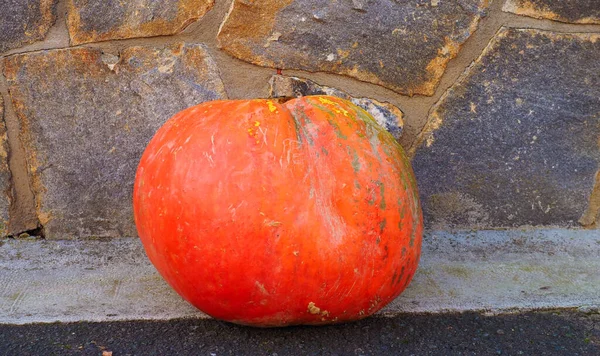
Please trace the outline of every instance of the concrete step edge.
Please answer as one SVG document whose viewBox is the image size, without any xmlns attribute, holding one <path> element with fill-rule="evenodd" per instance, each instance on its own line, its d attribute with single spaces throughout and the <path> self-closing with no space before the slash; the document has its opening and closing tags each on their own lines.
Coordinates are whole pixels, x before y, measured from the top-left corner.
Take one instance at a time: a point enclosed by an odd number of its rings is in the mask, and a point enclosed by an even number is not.
<svg viewBox="0 0 600 356">
<path fill-rule="evenodd" d="M 465 231 L 452 233 L 439 231 L 429 232 L 425 235 L 422 256 L 418 272 L 407 290 L 378 314 L 391 317 L 400 313 L 434 313 L 476 311 L 498 313 L 519 310 L 566 308 L 581 308 L 585 310 L 596 310 L 600 305 L 600 233 L 596 230 L 550 229 L 528 230 Z M 180 298 L 161 278 L 146 257 L 140 242 L 135 237 L 106 240 L 52 241 L 3 240 L 0 246 L 0 323 L 7 324 L 90 321 L 140 320 L 161 320 L 192 317 L 203 318 L 207 317 Z"/>
</svg>

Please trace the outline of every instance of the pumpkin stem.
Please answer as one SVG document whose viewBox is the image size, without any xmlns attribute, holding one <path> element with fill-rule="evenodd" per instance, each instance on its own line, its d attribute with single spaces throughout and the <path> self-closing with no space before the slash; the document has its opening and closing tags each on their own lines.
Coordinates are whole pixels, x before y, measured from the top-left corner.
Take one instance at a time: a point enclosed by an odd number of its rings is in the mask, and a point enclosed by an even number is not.
<svg viewBox="0 0 600 356">
<path fill-rule="evenodd" d="M 291 100 L 296 98 L 294 97 L 288 96 L 290 97 L 279 97 L 271 99 L 273 100 L 279 103 L 279 104 L 283 104 Z"/>
</svg>

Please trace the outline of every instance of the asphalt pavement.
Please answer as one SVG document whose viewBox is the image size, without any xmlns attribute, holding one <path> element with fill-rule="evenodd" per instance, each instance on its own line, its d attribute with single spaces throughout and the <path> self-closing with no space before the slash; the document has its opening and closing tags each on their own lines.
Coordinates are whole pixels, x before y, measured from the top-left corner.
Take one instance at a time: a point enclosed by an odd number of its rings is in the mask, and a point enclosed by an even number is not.
<svg viewBox="0 0 600 356">
<path fill-rule="evenodd" d="M 600 355 L 600 313 L 596 310 L 555 310 L 491 316 L 478 313 L 446 314 L 405 314 L 392 317 L 379 316 L 352 323 L 323 327 L 292 327 L 277 329 L 262 329 L 239 326 L 210 319 L 185 319 L 162 321 L 85 322 L 18 325 L 0 325 L 0 355 L 99 355 L 110 356 L 133 355 L 266 355 L 278 356 L 291 355 L 537 355 Z"/>
</svg>

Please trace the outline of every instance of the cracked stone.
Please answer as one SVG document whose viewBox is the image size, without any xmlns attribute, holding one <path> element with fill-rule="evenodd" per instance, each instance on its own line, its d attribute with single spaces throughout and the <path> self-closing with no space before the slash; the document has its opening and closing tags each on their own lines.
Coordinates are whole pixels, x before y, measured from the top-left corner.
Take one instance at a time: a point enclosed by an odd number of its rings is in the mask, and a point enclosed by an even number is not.
<svg viewBox="0 0 600 356">
<path fill-rule="evenodd" d="M 54 24 L 56 17 L 56 5 L 58 0 L 0 0 L 0 41 L 0 53 L 37 41 L 44 39 L 51 26 Z"/>
<path fill-rule="evenodd" d="M 597 0 L 576 0 L 566 1 L 544 0 L 507 0 L 503 7 L 503 11 L 536 18 L 553 20 L 567 23 L 586 24 L 600 24 L 600 2 Z"/>
<path fill-rule="evenodd" d="M 403 118 L 404 114 L 400 109 L 393 105 L 385 102 L 380 102 L 374 99 L 366 98 L 356 98 L 343 91 L 338 89 L 320 85 L 312 81 L 305 79 L 280 75 L 273 75 L 269 83 L 270 85 L 270 97 L 275 98 L 288 98 L 312 95 L 329 95 L 339 97 L 350 101 L 363 109 L 373 116 L 378 123 L 392 134 L 398 141 L 401 137 L 404 124 Z"/>
<path fill-rule="evenodd" d="M 5 59 L 4 70 L 9 86 L 10 95 L 21 123 L 22 135 L 37 204 L 37 214 L 48 238 L 68 238 L 136 236 L 131 200 L 135 170 L 145 146 L 158 128 L 169 118 L 180 110 L 209 100 L 224 99 L 226 95 L 215 63 L 201 44 L 179 44 L 163 48 L 153 47 L 131 47 L 122 51 L 118 60 L 94 48 L 80 48 L 46 51 L 12 56 Z"/>
<path fill-rule="evenodd" d="M 8 149 L 7 134 L 4 117 L 4 104 L 2 96 L 0 96 L 0 188 L 2 192 L 0 195 L 0 237 L 5 237 L 8 233 L 9 210 L 12 196 L 11 189 L 11 175 L 8 164 Z"/>
<path fill-rule="evenodd" d="M 391 0 L 367 1 L 324 2 L 313 0 L 259 0 L 251 2 L 240 0 L 235 0 L 218 36 L 219 46 L 233 56 L 258 65 L 276 68 L 328 72 L 345 75 L 386 87 L 403 94 L 433 95 L 449 60 L 456 56 L 461 46 L 475 30 L 488 5 L 488 0 L 468 0 L 437 2 L 414 0 L 400 2 Z"/>
<path fill-rule="evenodd" d="M 434 108 L 422 136 L 423 145 L 417 148 L 413 163 L 421 194 L 425 218 L 431 228 L 493 228 L 525 226 L 575 226 L 588 207 L 594 190 L 595 176 L 600 164 L 600 34 L 566 34 L 537 30 L 503 28 L 488 45 L 484 52 Z"/>
<path fill-rule="evenodd" d="M 166 0 L 162 1 L 140 0 L 127 1 L 109 0 L 68 0 L 68 27 L 72 44 L 78 44 L 118 39 L 159 36 L 176 34 L 201 17 L 212 8 L 215 0 Z"/>
</svg>

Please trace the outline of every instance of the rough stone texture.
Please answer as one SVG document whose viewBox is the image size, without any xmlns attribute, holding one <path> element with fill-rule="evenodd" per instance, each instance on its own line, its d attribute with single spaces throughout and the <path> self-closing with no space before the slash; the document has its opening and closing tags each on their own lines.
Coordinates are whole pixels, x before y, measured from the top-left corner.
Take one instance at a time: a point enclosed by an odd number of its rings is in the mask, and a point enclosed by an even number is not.
<svg viewBox="0 0 600 356">
<path fill-rule="evenodd" d="M 291 98 L 312 95 L 329 95 L 339 97 L 350 101 L 363 109 L 373 116 L 378 123 L 392 134 L 398 141 L 401 137 L 404 124 L 402 111 L 394 105 L 368 98 L 356 98 L 343 91 L 338 89 L 320 85 L 310 80 L 294 77 L 290 77 L 279 75 L 273 75 L 270 81 L 270 97 L 275 98 Z"/>
<path fill-rule="evenodd" d="M 596 0 L 571 0 L 567 1 L 553 0 L 506 0 L 503 7 L 503 11 L 536 18 L 554 20 L 568 23 L 591 24 L 600 24 L 600 1 Z"/>
<path fill-rule="evenodd" d="M 92 42 L 139 37 L 148 37 L 164 35 L 170 35 L 180 32 L 191 23 L 202 17 L 214 5 L 214 0 L 165 0 L 161 1 L 147 0 L 130 0 L 126 1 L 114 0 L 68 0 L 68 26 L 72 44 L 78 44 Z"/>
<path fill-rule="evenodd" d="M 0 237 L 5 237 L 8 233 L 9 210 L 12 196 L 11 187 L 11 176 L 8 164 L 8 150 L 7 133 L 4 118 L 4 103 L 1 95 L 0 97 Z"/>
<path fill-rule="evenodd" d="M 136 167 L 146 144 L 158 128 L 170 117 L 184 108 L 209 100 L 224 98 L 225 92 L 215 64 L 201 44 L 176 44 L 166 48 L 134 47 L 123 50 L 120 57 L 103 54 L 99 49 L 86 48 L 46 51 L 9 57 L 5 61 L 5 72 L 12 100 L 21 123 L 23 140 L 35 192 L 39 219 L 45 229 L 46 237 L 58 238 L 136 236 L 132 213 L 131 195 Z"/>
<path fill-rule="evenodd" d="M 588 206 L 600 160 L 600 34 L 564 34 L 534 30 L 505 28 L 500 30 L 481 56 L 443 97 L 433 110 L 423 136 L 425 144 L 416 151 L 413 163 L 420 189 L 426 221 L 434 228 L 483 228 L 550 225 L 574 226 Z"/>
<path fill-rule="evenodd" d="M 259 0 L 253 1 L 235 0 L 218 36 L 220 47 L 234 56 L 261 66 L 331 72 L 350 76 L 360 80 L 381 85 L 403 94 L 433 95 L 448 61 L 456 55 L 461 46 L 476 28 L 478 22 L 488 5 L 488 0 L 435 1 L 423 0 L 395 1 L 396 0 L 327 2 L 312 0 Z"/>
<path fill-rule="evenodd" d="M 56 5 L 58 0 L 0 0 L 0 53 L 33 42 L 43 39 L 52 25 L 54 24 L 56 17 Z"/>
</svg>

